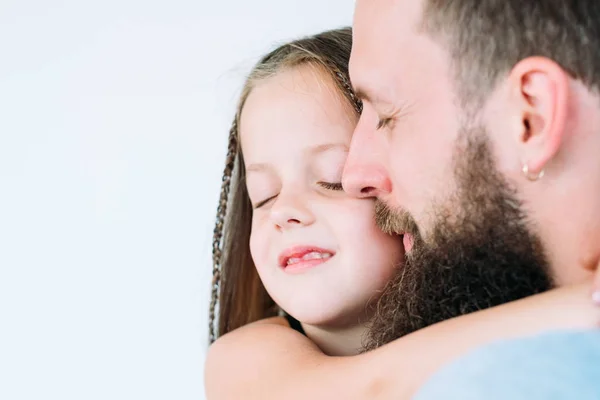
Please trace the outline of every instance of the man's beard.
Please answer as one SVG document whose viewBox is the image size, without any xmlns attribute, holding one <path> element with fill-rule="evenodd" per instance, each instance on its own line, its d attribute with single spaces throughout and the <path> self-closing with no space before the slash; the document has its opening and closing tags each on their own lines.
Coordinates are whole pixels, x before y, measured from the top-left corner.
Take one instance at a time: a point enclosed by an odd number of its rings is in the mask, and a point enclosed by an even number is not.
<svg viewBox="0 0 600 400">
<path fill-rule="evenodd" d="M 424 239 L 419 232 L 417 224 L 409 213 L 392 210 L 381 202 L 376 203 L 377 224 L 388 233 L 409 233 L 413 237 L 414 245 L 406 257 L 405 265 L 387 286 L 378 302 L 375 315 L 365 344 L 365 350 L 370 350 L 417 330 L 451 318 L 512 301 L 548 290 L 552 285 L 548 265 L 539 238 L 528 229 L 524 212 L 513 191 L 496 169 L 484 128 L 461 132 L 462 147 L 456 149 L 454 162 L 457 190 L 444 206 L 435 208 L 433 216 L 434 223 Z"/>
</svg>

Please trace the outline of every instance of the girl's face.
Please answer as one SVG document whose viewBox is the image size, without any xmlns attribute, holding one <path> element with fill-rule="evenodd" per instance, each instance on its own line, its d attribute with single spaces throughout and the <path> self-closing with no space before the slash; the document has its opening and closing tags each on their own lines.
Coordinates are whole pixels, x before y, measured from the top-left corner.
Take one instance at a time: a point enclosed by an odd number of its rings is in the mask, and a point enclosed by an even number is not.
<svg viewBox="0 0 600 400">
<path fill-rule="evenodd" d="M 261 279 L 272 298 L 286 311 L 302 322 L 313 325 L 340 327 L 354 325 L 369 318 L 365 307 L 369 301 L 377 299 L 381 291 L 403 261 L 404 251 L 399 238 L 385 235 L 375 225 L 373 200 L 351 198 L 341 189 L 342 172 L 357 117 L 327 74 L 316 67 L 305 65 L 279 73 L 256 86 L 246 101 L 241 117 L 241 140 L 247 174 L 247 187 L 254 210 L 250 243 L 251 253 Z"/>
</svg>

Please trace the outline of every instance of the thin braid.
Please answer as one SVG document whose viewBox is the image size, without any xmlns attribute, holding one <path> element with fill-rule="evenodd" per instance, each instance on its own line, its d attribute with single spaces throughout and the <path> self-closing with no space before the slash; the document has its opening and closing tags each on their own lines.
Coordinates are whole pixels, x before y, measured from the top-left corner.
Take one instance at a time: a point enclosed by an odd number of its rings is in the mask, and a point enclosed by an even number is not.
<svg viewBox="0 0 600 400">
<path fill-rule="evenodd" d="M 213 246 L 212 250 L 213 262 L 212 296 L 209 311 L 209 340 L 211 344 L 215 341 L 218 334 L 218 329 L 215 316 L 215 310 L 219 300 L 219 291 L 221 276 L 222 248 L 223 229 L 224 227 L 231 184 L 231 180 L 237 154 L 238 138 L 237 139 L 238 119 L 236 116 L 229 132 L 228 147 L 225 166 L 223 174 L 220 197 L 218 206 L 215 226 L 213 234 Z"/>
<path fill-rule="evenodd" d="M 362 107 L 363 109 L 362 102 L 356 96 L 354 91 L 348 79 L 345 74 L 341 72 L 341 71 L 335 64 L 331 62 L 327 62 L 327 66 L 330 68 L 345 91 L 346 96 L 349 98 L 354 108 L 359 115 L 362 113 Z"/>
</svg>

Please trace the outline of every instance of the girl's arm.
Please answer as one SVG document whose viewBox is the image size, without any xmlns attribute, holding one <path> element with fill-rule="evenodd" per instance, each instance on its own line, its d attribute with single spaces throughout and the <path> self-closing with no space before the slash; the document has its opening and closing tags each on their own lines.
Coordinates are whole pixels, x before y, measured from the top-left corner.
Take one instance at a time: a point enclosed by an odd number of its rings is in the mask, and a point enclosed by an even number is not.
<svg viewBox="0 0 600 400">
<path fill-rule="evenodd" d="M 598 261 L 598 265 L 596 269 L 593 286 L 592 289 L 592 298 L 593 302 L 596 306 L 600 306 L 600 261 Z"/>
<path fill-rule="evenodd" d="M 365 399 L 366 390 L 360 387 L 365 380 L 358 381 L 361 364 L 357 357 L 355 363 L 349 362 L 344 358 L 327 356 L 308 338 L 289 327 L 284 318 L 272 318 L 242 327 L 220 338 L 209 348 L 205 371 L 205 387 L 208 400 L 241 399 L 255 400 L 278 399 Z M 349 379 L 353 380 L 352 384 L 348 384 Z"/>
<path fill-rule="evenodd" d="M 285 320 L 277 318 L 258 322 L 239 329 L 224 336 L 211 346 L 206 362 L 205 386 L 209 400 L 232 399 L 326 399 L 333 398 L 356 399 L 409 399 L 431 374 L 448 362 L 472 349 L 496 340 L 514 338 L 560 329 L 590 329 L 598 326 L 600 313 L 589 300 L 591 284 L 587 283 L 559 289 L 500 306 L 441 322 L 394 341 L 371 352 L 351 357 L 330 357 L 325 355 L 307 338 L 288 327 Z"/>
</svg>

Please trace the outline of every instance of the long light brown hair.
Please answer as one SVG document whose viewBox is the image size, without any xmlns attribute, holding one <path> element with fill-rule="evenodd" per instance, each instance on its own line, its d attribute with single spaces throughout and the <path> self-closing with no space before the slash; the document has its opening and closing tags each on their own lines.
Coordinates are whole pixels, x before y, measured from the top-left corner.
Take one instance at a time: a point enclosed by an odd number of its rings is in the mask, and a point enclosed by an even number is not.
<svg viewBox="0 0 600 400">
<path fill-rule="evenodd" d="M 257 84 L 285 70 L 307 64 L 315 66 L 327 72 L 356 112 L 360 114 L 362 107 L 360 102 L 353 93 L 348 76 L 348 65 L 352 43 L 352 33 L 350 27 L 325 32 L 281 45 L 261 59 L 255 66 L 246 80 L 229 134 L 227 154 L 213 238 L 213 270 L 212 293 L 209 315 L 209 338 L 211 343 L 219 337 L 241 326 L 279 313 L 279 308 L 264 288 L 251 257 L 249 245 L 252 216 L 252 208 L 245 182 L 245 170 L 243 157 L 239 142 L 239 128 L 241 112 L 250 93 Z"/>
</svg>

